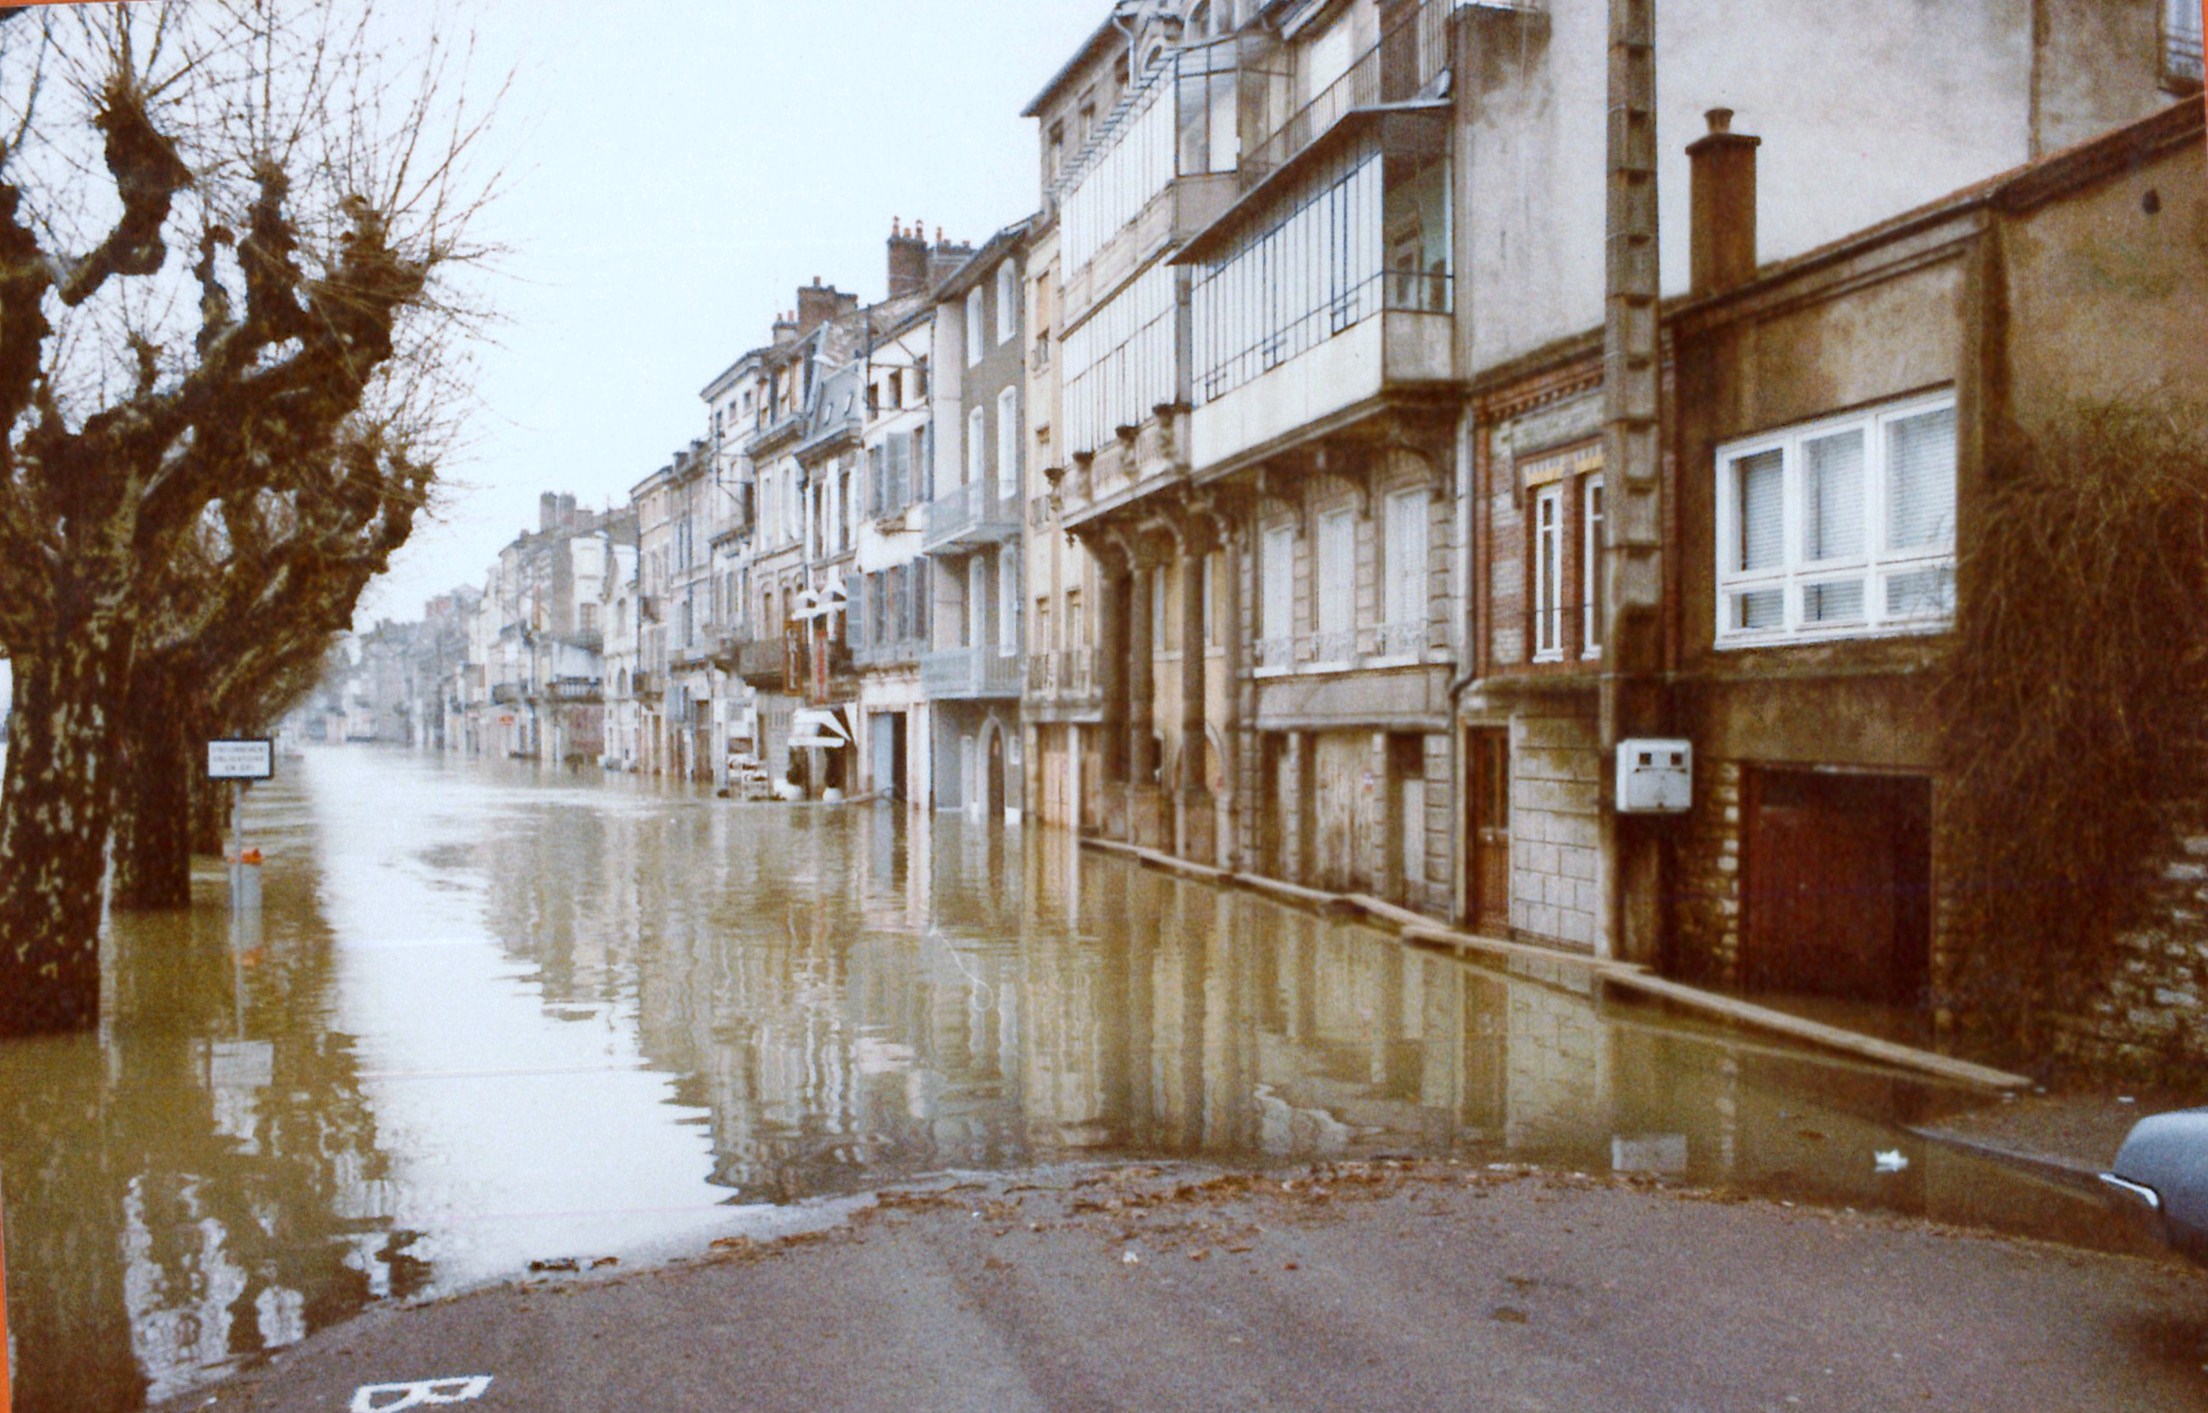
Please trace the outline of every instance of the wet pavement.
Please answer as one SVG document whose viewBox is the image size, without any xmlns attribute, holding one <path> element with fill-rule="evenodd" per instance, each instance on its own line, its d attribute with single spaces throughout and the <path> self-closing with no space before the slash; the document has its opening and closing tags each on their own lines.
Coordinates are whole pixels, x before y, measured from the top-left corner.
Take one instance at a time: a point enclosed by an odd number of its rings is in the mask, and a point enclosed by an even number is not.
<svg viewBox="0 0 2208 1413">
<path fill-rule="evenodd" d="M 909 822 L 894 808 L 736 805 L 684 788 L 346 747 L 287 761 L 248 806 L 249 833 L 270 855 L 258 918 L 232 915 L 218 870 L 205 872 L 190 916 L 113 919 L 105 1021 L 97 1035 L 0 1044 L 0 1158 L 19 1410 L 129 1409 L 176 1396 L 390 1298 L 449 1293 L 571 1262 L 637 1265 L 836 1219 L 839 1200 L 934 1174 L 1085 1160 L 1183 1159 L 1242 1166 L 1393 1158 L 1528 1162 L 1914 1215 L 2121 1250 L 2130 1239 L 2081 1187 L 1918 1136 L 1982 1097 L 1604 999 L 1582 974 L 1533 962 L 1501 971 L 1404 947 L 1379 932 L 1083 852 L 1065 834 L 946 818 Z"/>
</svg>

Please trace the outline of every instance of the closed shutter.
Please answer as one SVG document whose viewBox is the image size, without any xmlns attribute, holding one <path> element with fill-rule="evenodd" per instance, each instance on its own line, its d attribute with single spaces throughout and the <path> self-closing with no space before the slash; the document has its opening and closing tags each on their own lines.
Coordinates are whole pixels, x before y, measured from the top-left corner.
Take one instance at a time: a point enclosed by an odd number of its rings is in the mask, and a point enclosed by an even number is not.
<svg viewBox="0 0 2208 1413">
<path fill-rule="evenodd" d="M 1262 637 L 1267 640 L 1282 640 L 1293 636 L 1293 529 L 1287 525 L 1267 529 L 1264 536 L 1261 567 L 1262 587 Z"/>
<path fill-rule="evenodd" d="M 1340 510 L 1325 515 L 1320 521 L 1317 591 L 1317 631 L 1321 633 L 1348 632 L 1354 620 L 1354 522 L 1352 511 Z"/>
</svg>

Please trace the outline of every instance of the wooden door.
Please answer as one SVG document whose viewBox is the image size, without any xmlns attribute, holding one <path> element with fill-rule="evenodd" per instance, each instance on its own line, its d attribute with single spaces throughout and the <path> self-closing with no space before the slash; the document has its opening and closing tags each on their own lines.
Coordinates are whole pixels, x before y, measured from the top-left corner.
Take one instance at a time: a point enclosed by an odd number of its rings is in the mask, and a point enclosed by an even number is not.
<svg viewBox="0 0 2208 1413">
<path fill-rule="evenodd" d="M 1742 980 L 1746 987 L 1912 1005 L 1921 996 L 1929 955 L 1929 787 L 1923 780 L 1764 769 L 1750 773 Z"/>
<path fill-rule="evenodd" d="M 1470 813 L 1468 836 L 1469 913 L 1472 925 L 1483 930 L 1502 931 L 1509 927 L 1510 837 L 1510 755 L 1507 729 L 1481 729 L 1468 732 L 1470 767 L 1467 772 Z"/>
</svg>

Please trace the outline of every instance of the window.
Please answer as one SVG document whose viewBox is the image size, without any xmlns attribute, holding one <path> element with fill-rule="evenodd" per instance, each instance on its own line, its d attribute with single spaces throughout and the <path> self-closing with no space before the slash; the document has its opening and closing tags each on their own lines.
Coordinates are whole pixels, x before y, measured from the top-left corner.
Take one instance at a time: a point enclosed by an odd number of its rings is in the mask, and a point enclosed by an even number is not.
<svg viewBox="0 0 2208 1413">
<path fill-rule="evenodd" d="M 1385 653 L 1392 656 L 1415 653 L 1420 645 L 1429 595 L 1427 492 L 1419 489 L 1396 493 L 1386 499 L 1383 548 Z"/>
<path fill-rule="evenodd" d="M 1561 656 L 1562 633 L 1560 592 L 1562 584 L 1563 498 L 1561 481 L 1542 485 L 1535 493 L 1533 512 L 1532 601 L 1534 661 L 1554 661 Z"/>
<path fill-rule="evenodd" d="M 2165 81 L 2175 86 L 2197 88 L 2203 80 L 2203 13 L 2198 0 L 2164 0 L 2163 47 L 2163 70 Z"/>
<path fill-rule="evenodd" d="M 1315 661 L 1332 663 L 1346 662 L 1354 655 L 1355 585 L 1355 520 L 1353 511 L 1341 508 L 1321 516 L 1318 527 L 1317 580 L 1315 586 L 1316 630 Z"/>
<path fill-rule="evenodd" d="M 1581 496 L 1582 518 L 1582 621 L 1583 657 L 1600 657 L 1602 647 L 1606 610 L 1603 552 L 1605 545 L 1605 515 L 1604 486 L 1601 474 L 1583 476 Z"/>
<path fill-rule="evenodd" d="M 996 310 L 996 341 L 1000 344 L 1013 341 L 1018 334 L 1018 283 L 1017 272 L 1012 261 L 1006 260 L 997 267 L 995 278 Z"/>
<path fill-rule="evenodd" d="M 986 352 L 986 338 L 984 296 L 982 287 L 978 285 L 967 294 L 965 305 L 965 331 L 966 361 L 969 366 L 979 363 Z"/>
<path fill-rule="evenodd" d="M 1293 562 L 1294 552 L 1294 528 L 1290 524 L 1266 528 L 1262 540 L 1260 564 L 1260 667 L 1286 667 L 1290 663 L 1294 624 Z"/>
<path fill-rule="evenodd" d="M 598 628 L 598 604 L 586 601 L 578 605 L 580 630 L 584 633 L 596 632 Z"/>
<path fill-rule="evenodd" d="M 1001 656 L 1015 655 L 1019 648 L 1019 624 L 1020 602 L 1017 551 L 1015 547 L 1007 546 L 999 551 L 997 558 L 999 621 L 998 649 Z"/>
<path fill-rule="evenodd" d="M 997 495 L 1001 501 L 1017 502 L 1020 495 L 1020 468 L 1018 394 L 1015 388 L 1007 387 L 1000 391 L 997 401 Z"/>
<path fill-rule="evenodd" d="M 986 410 L 978 405 L 969 410 L 967 421 L 967 436 L 965 452 L 966 484 L 977 486 L 985 480 Z"/>
<path fill-rule="evenodd" d="M 1717 643 L 1724 647 L 1793 638 L 1861 636 L 1945 626 L 1954 610 L 1955 414 L 1953 394 L 1942 394 L 1730 444 L 1717 451 Z"/>
</svg>

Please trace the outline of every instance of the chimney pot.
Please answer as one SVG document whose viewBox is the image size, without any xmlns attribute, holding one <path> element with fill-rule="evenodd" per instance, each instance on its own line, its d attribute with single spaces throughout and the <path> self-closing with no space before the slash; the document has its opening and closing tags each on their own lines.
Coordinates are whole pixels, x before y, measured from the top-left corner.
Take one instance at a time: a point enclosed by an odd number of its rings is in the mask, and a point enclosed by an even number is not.
<svg viewBox="0 0 2208 1413">
<path fill-rule="evenodd" d="M 1706 116 L 1710 133 L 1729 133 L 1733 110 L 1718 106 L 1707 111 Z"/>
</svg>

